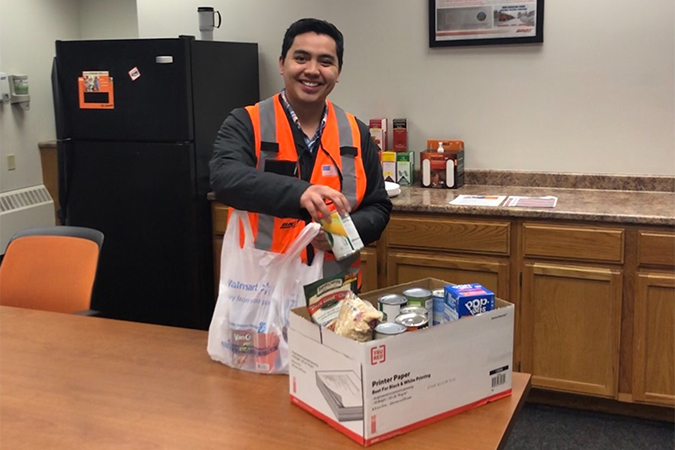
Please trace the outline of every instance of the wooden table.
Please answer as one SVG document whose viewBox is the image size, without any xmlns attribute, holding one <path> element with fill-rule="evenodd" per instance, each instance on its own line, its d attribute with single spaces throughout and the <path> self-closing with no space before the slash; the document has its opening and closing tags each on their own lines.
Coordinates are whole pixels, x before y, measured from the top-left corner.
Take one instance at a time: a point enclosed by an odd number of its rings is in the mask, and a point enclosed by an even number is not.
<svg viewBox="0 0 675 450">
<path fill-rule="evenodd" d="M 206 352 L 207 332 L 201 331 L 4 307 L 0 307 L 0 449 L 36 449 L 191 449 L 338 449 L 361 448 L 356 443 L 289 402 L 288 376 L 260 375 L 234 370 L 211 360 Z M 530 385 L 530 375 L 514 373 L 512 396 L 441 421 L 375 445 L 375 449 L 496 449 L 504 445 L 514 418 L 523 403 Z"/>
</svg>

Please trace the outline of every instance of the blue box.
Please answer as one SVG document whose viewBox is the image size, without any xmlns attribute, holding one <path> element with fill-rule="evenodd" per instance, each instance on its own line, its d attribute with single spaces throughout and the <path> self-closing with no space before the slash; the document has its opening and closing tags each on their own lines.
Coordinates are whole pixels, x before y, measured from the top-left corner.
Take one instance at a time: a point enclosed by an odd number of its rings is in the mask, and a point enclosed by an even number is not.
<svg viewBox="0 0 675 450">
<path fill-rule="evenodd" d="M 449 321 L 456 320 L 463 317 L 475 315 L 495 309 L 495 294 L 477 282 L 471 284 L 451 285 L 445 286 L 445 308 L 444 315 Z"/>
</svg>

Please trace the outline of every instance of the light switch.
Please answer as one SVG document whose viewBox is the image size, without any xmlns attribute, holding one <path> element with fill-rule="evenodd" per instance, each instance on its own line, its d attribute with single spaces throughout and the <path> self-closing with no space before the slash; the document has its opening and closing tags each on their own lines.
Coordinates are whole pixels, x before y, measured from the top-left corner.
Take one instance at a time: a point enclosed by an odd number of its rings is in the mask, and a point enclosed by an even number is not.
<svg viewBox="0 0 675 450">
<path fill-rule="evenodd" d="M 7 162 L 8 170 L 15 170 L 16 168 L 15 155 L 13 154 L 9 154 L 7 157 Z"/>
</svg>

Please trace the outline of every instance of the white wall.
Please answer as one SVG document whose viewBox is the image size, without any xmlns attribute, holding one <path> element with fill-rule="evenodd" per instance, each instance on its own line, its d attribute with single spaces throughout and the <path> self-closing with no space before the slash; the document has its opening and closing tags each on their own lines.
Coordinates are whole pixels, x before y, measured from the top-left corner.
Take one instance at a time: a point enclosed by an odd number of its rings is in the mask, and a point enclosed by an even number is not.
<svg viewBox="0 0 675 450">
<path fill-rule="evenodd" d="M 637 13 L 632 2 L 567 0 L 546 2 L 544 45 L 471 47 L 428 49 L 428 2 L 424 0 L 292 0 L 213 0 L 209 3 L 195 0 L 137 0 L 139 37 L 164 37 L 185 34 L 199 35 L 196 7 L 212 5 L 223 14 L 223 26 L 214 33 L 215 40 L 251 41 L 260 43 L 261 95 L 269 96 L 282 87 L 276 64 L 284 31 L 296 18 L 317 16 L 335 23 L 345 36 L 345 67 L 331 99 L 365 121 L 371 117 L 408 117 L 410 149 L 425 149 L 426 138 L 458 138 L 467 144 L 467 168 L 560 172 L 675 175 L 675 8 L 673 0 L 651 0 L 649 9 L 657 14 Z"/>
<path fill-rule="evenodd" d="M 138 34 L 136 5 L 136 0 L 79 0 L 79 19 L 80 38 L 88 40 L 101 39 L 116 39 L 137 38 Z"/>
</svg>

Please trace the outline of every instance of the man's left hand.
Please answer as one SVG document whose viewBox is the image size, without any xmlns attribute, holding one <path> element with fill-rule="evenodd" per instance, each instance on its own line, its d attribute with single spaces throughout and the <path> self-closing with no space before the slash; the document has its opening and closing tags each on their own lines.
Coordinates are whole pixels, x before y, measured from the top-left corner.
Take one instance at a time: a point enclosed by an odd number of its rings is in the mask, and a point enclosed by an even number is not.
<svg viewBox="0 0 675 450">
<path fill-rule="evenodd" d="M 319 234 L 315 237 L 311 243 L 317 250 L 325 251 L 326 252 L 331 251 L 330 243 L 329 242 L 324 231 L 322 229 Z"/>
</svg>

